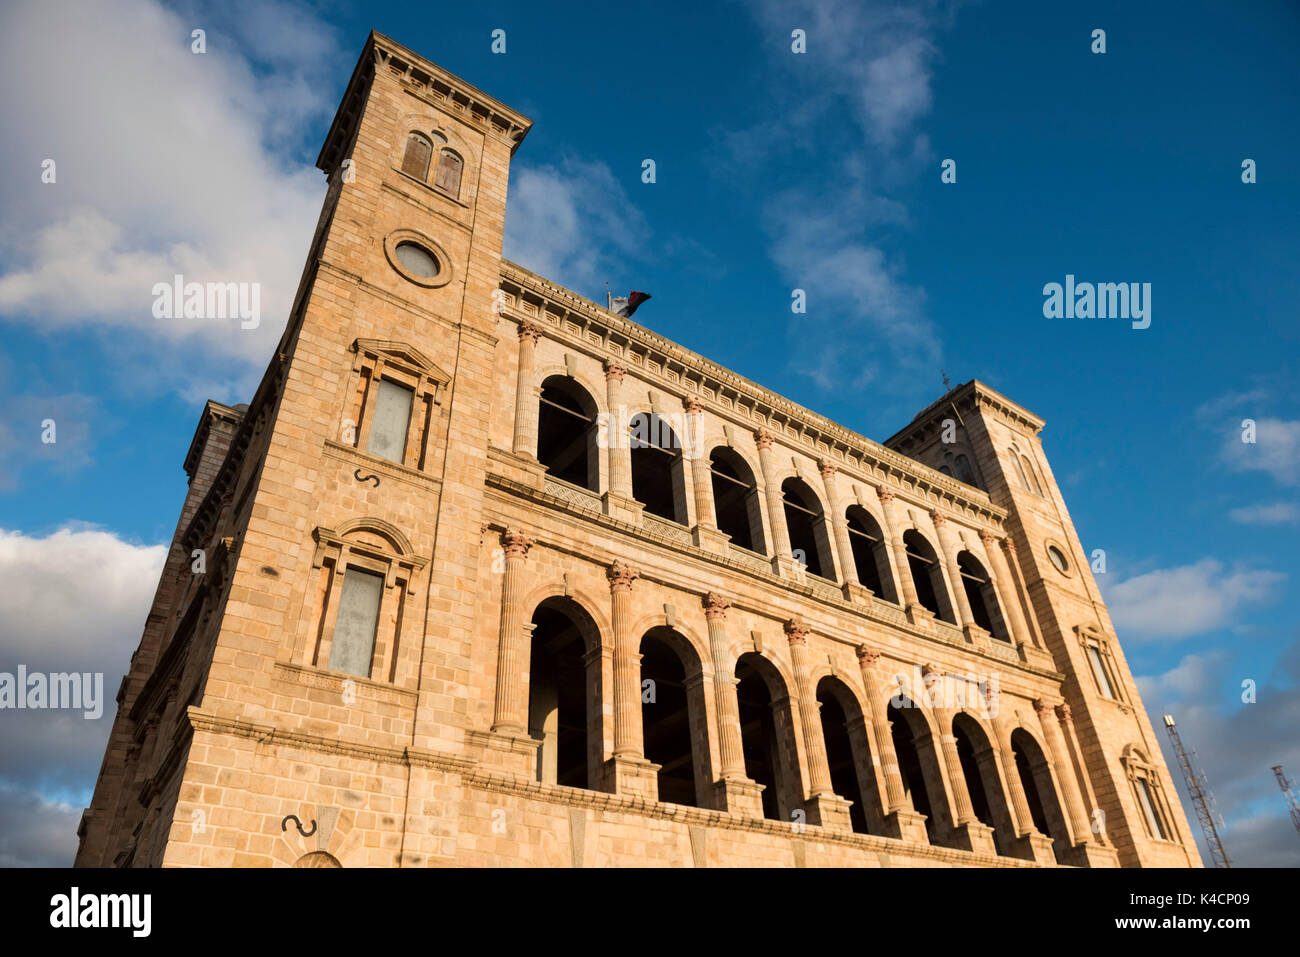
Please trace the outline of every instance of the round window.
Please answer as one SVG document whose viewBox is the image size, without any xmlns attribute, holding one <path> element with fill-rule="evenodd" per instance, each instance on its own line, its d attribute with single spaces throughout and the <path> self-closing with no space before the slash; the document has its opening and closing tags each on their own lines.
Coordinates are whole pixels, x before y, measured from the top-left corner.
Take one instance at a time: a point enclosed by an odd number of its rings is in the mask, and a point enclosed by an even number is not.
<svg viewBox="0 0 1300 957">
<path fill-rule="evenodd" d="M 395 248 L 395 255 L 402 266 L 412 274 L 421 278 L 432 278 L 437 276 L 440 271 L 438 261 L 428 250 L 412 242 L 399 242 Z"/>
<path fill-rule="evenodd" d="M 1048 556 L 1055 567 L 1063 574 L 1068 573 L 1069 568 L 1069 564 L 1063 552 L 1054 545 L 1048 545 L 1047 550 Z"/>
</svg>

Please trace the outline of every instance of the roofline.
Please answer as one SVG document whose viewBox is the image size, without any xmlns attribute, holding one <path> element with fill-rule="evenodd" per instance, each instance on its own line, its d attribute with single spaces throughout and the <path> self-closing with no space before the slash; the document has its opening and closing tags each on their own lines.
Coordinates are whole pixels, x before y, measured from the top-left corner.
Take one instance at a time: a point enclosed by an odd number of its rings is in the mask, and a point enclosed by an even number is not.
<svg viewBox="0 0 1300 957">
<path fill-rule="evenodd" d="M 408 64 L 408 80 L 412 66 L 465 100 L 471 107 L 470 114 L 484 119 L 488 126 L 498 129 L 502 136 L 510 141 L 512 155 L 534 123 L 531 119 L 388 36 L 371 29 L 352 73 L 316 161 L 316 166 L 329 175 L 332 165 L 328 156 L 342 133 L 351 100 L 372 74 L 373 64 L 379 54 L 399 58 Z"/>
</svg>

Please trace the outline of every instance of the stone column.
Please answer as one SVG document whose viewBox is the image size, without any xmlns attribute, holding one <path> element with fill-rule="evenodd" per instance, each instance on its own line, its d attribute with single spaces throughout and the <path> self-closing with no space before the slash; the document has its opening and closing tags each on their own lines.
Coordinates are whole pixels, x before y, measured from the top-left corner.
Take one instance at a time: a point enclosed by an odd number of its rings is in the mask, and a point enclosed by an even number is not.
<svg viewBox="0 0 1300 957">
<path fill-rule="evenodd" d="M 906 552 L 906 548 L 903 539 L 905 531 L 903 518 L 898 514 L 899 510 L 894 493 L 888 489 L 879 489 L 878 494 L 882 504 L 883 516 L 888 526 L 885 531 L 894 555 L 894 563 L 902 592 L 901 597 L 904 610 L 911 616 L 914 622 L 918 614 L 922 617 L 929 618 L 933 617 L 929 611 L 920 607 Z"/>
<path fill-rule="evenodd" d="M 763 819 L 762 793 L 765 787 L 746 777 L 735 672 L 735 660 L 731 652 L 726 630 L 726 612 L 730 604 L 718 594 L 710 592 L 704 596 L 702 601 L 708 626 L 710 653 L 713 662 L 715 706 L 720 756 L 720 776 L 713 787 L 715 809 L 753 819 Z"/>
<path fill-rule="evenodd" d="M 520 531 L 506 529 L 499 538 L 505 553 L 494 713 L 493 732 L 517 736 L 527 735 L 528 672 L 530 667 L 531 625 L 524 620 L 528 612 L 523 603 L 526 572 L 526 556 L 534 542 Z"/>
<path fill-rule="evenodd" d="M 849 811 L 851 803 L 835 794 L 832 786 L 815 685 L 812 680 L 806 640 L 810 630 L 799 616 L 785 622 L 784 629 L 791 650 L 809 779 L 810 796 L 805 805 L 809 823 L 842 830 L 851 830 Z"/>
<path fill-rule="evenodd" d="M 614 645 L 614 752 L 606 767 L 606 787 L 616 793 L 640 796 L 652 801 L 658 801 L 658 766 L 645 759 L 643 741 L 640 655 L 638 637 L 632 633 L 632 582 L 639 577 L 638 570 L 617 559 L 605 570 L 611 591 L 611 617 Z"/>
<path fill-rule="evenodd" d="M 986 854 L 991 856 L 996 854 L 996 846 L 992 839 L 993 828 L 980 822 L 975 814 L 957 746 L 953 723 L 956 713 L 955 709 L 945 708 L 934 711 L 940 727 L 941 746 L 954 807 L 954 828 L 951 837 L 953 843 L 973 852 Z"/>
<path fill-rule="evenodd" d="M 1036 830 L 1020 777 L 1010 737 L 1015 729 L 1004 716 L 994 720 L 994 729 L 997 740 L 995 745 L 1000 753 L 1003 777 L 1010 802 L 1012 817 L 1018 836 L 1007 851 L 1023 858 L 1047 864 L 1056 862 L 1051 839 Z"/>
<path fill-rule="evenodd" d="M 532 460 L 536 460 L 538 439 L 537 429 L 539 408 L 538 404 L 539 394 L 534 378 L 535 349 L 540 333 L 539 329 L 532 321 L 521 321 L 518 331 L 518 360 L 513 449 L 514 454 Z"/>
<path fill-rule="evenodd" d="M 829 519 L 833 533 L 841 575 L 847 595 L 851 596 L 851 589 L 864 590 L 859 578 L 849 536 L 846 518 L 841 503 L 835 478 L 838 468 L 835 464 L 823 460 L 818 464 L 829 509 Z"/>
<path fill-rule="evenodd" d="M 632 498 L 631 451 L 623 390 L 623 380 L 627 370 L 624 364 L 613 358 L 604 362 L 607 384 L 607 414 L 605 436 L 608 460 L 608 487 L 602 497 L 605 513 L 612 517 L 639 522 L 642 507 Z"/>
<path fill-rule="evenodd" d="M 744 757 L 733 659 L 730 651 L 726 628 L 726 613 L 730 603 L 711 591 L 703 597 L 704 612 L 707 621 L 711 655 L 714 669 L 714 690 L 721 764 L 720 773 L 722 778 L 745 778 Z"/>
<path fill-rule="evenodd" d="M 909 807 L 887 717 L 887 707 L 882 698 L 878 680 L 875 671 L 875 666 L 880 656 L 878 652 L 860 644 L 856 650 L 867 701 L 867 714 L 872 736 L 872 741 L 884 780 L 887 805 L 884 810 L 888 813 Z"/>
<path fill-rule="evenodd" d="M 1057 710 L 1042 698 L 1035 700 L 1034 705 L 1044 732 L 1049 761 L 1053 767 L 1073 839 L 1072 844 L 1088 843 L 1091 835 L 1081 796 L 1074 778 L 1071 760 L 1063 738 L 1060 725 L 1067 719 L 1058 717 Z"/>
<path fill-rule="evenodd" d="M 611 617 L 614 636 L 615 756 L 643 757 L 640 661 L 639 647 L 631 630 L 631 590 L 633 581 L 640 576 L 638 571 L 617 559 L 606 570 L 611 592 Z"/>
<path fill-rule="evenodd" d="M 704 403 L 694 397 L 688 397 L 682 401 L 686 415 L 686 432 L 683 454 L 684 464 L 690 471 L 695 512 L 694 543 L 698 546 L 716 552 L 725 552 L 729 538 L 717 529 L 709 451 L 704 445 L 703 430 Z"/>
<path fill-rule="evenodd" d="M 1012 632 L 1015 643 L 1034 646 L 1023 615 L 1016 589 L 1001 548 L 997 544 L 997 538 L 989 531 L 981 530 L 980 537 L 990 561 L 995 568 L 990 570 L 994 587 L 1002 604 L 1005 617 Z"/>
<path fill-rule="evenodd" d="M 974 622 L 972 611 L 965 591 L 958 561 L 959 542 L 955 538 L 944 516 L 937 511 L 931 511 L 930 515 L 938 535 L 941 557 L 948 571 L 949 585 L 958 626 L 969 632 L 969 628 Z"/>
<path fill-rule="evenodd" d="M 793 561 L 787 524 L 785 518 L 783 497 L 779 483 L 775 480 L 776 468 L 773 449 L 774 437 L 767 429 L 759 429 L 755 434 L 756 444 L 759 452 L 760 466 L 764 479 L 766 503 L 773 537 L 773 548 L 779 567 L 793 571 Z"/>
</svg>

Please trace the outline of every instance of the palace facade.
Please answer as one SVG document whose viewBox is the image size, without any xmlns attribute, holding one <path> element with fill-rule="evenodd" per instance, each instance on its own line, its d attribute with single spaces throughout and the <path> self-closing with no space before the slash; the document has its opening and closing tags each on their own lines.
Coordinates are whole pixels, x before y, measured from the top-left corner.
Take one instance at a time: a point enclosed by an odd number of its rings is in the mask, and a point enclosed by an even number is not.
<svg viewBox="0 0 1300 957">
<path fill-rule="evenodd" d="M 117 696 L 118 712 L 91 805 L 81 818 L 79 866 L 1053 866 L 1200 866 L 1196 845 L 1039 437 L 1043 420 L 976 380 L 954 388 L 882 444 L 866 439 L 501 257 L 509 164 L 531 121 L 392 40 L 370 35 L 317 162 L 330 186 L 287 329 L 249 405 L 207 404 L 185 463 L 190 486 L 144 634 Z"/>
</svg>

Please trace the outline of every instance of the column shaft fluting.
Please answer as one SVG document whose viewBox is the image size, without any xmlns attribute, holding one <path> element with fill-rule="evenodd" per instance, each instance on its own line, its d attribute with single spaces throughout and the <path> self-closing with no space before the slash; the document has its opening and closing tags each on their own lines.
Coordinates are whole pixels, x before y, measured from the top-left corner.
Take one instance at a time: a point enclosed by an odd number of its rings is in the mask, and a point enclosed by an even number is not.
<svg viewBox="0 0 1300 957">
<path fill-rule="evenodd" d="M 517 383 L 513 445 L 513 454 L 532 459 L 536 459 L 538 436 L 538 392 L 535 380 L 535 349 L 539 336 L 539 330 L 532 322 L 524 321 L 519 328 Z"/>
<path fill-rule="evenodd" d="M 623 383 L 626 367 L 617 361 L 607 360 L 604 365 L 607 382 L 607 427 L 605 431 L 609 466 L 609 492 L 625 499 L 631 499 L 632 493 L 630 446 L 627 417 L 623 397 Z"/>
<path fill-rule="evenodd" d="M 894 556 L 898 578 L 902 592 L 902 605 L 904 609 L 918 605 L 918 598 L 906 552 L 906 546 L 904 541 L 905 523 L 900 513 L 901 508 L 892 492 L 887 489 L 883 489 L 878 492 L 887 526 L 885 533 L 889 539 Z"/>
<path fill-rule="evenodd" d="M 615 756 L 643 757 L 641 684 L 639 645 L 631 630 L 631 587 L 638 574 L 636 570 L 618 560 L 606 569 L 611 591 L 611 618 L 614 637 Z"/>
<path fill-rule="evenodd" d="M 778 558 L 791 559 L 792 555 L 784 508 L 784 501 L 780 486 L 775 479 L 776 468 L 773 449 L 773 436 L 766 430 L 761 428 L 756 434 L 756 444 L 759 452 L 760 468 L 763 474 L 768 514 L 774 540 L 773 547 Z"/>
<path fill-rule="evenodd" d="M 880 653 L 860 645 L 857 652 L 865 692 L 867 697 L 867 715 L 876 753 L 880 762 L 885 785 L 887 805 L 886 814 L 908 806 L 900 769 L 887 716 L 887 704 L 882 700 L 875 668 Z"/>
<path fill-rule="evenodd" d="M 837 466 L 824 462 L 819 465 L 830 513 L 829 517 L 834 536 L 842 580 L 850 584 L 861 585 L 849 535 L 846 517 L 841 507 L 836 478 Z"/>
<path fill-rule="evenodd" d="M 508 529 L 500 536 L 504 552 L 504 568 L 493 730 L 505 733 L 526 734 L 527 674 L 530 665 L 530 629 L 525 620 L 527 611 L 523 603 L 526 581 L 526 556 L 533 543 L 525 534 Z"/>
<path fill-rule="evenodd" d="M 720 752 L 720 773 L 723 778 L 745 778 L 745 769 L 735 674 L 735 663 L 730 650 L 726 627 L 727 601 L 710 592 L 703 600 L 708 627 L 710 649 L 714 670 L 714 690 Z"/>
<path fill-rule="evenodd" d="M 808 630 L 798 618 L 786 622 L 785 630 L 790 646 L 798 694 L 799 705 L 810 783 L 810 794 L 815 795 L 833 793 L 815 686 L 811 679 L 806 640 Z"/>
</svg>

